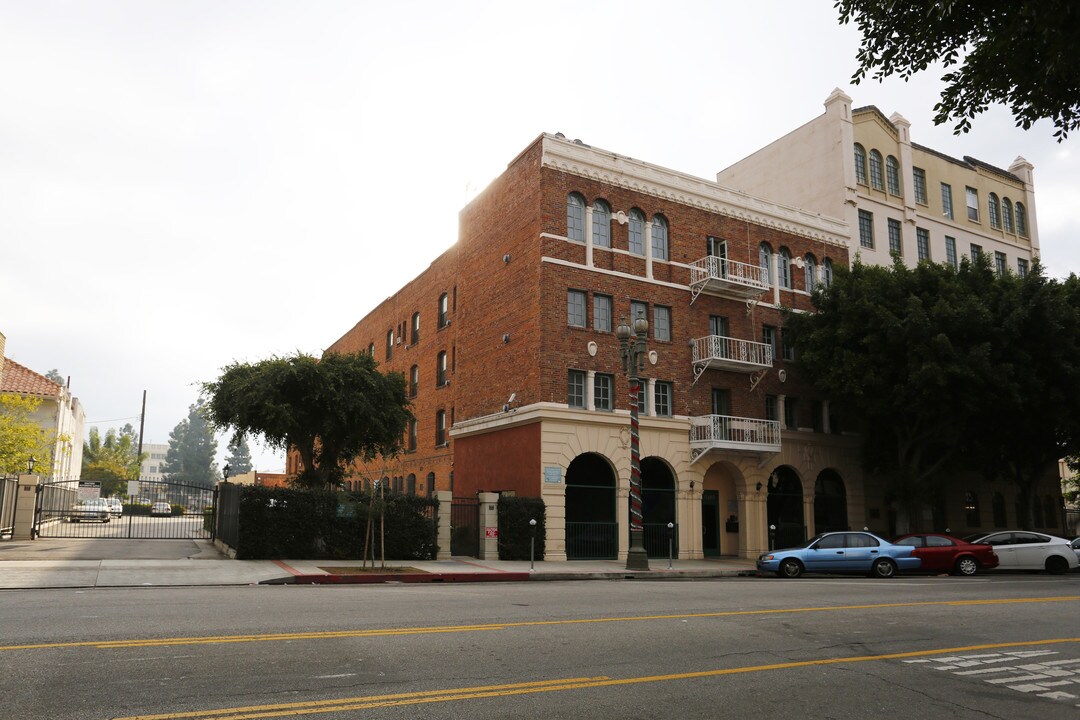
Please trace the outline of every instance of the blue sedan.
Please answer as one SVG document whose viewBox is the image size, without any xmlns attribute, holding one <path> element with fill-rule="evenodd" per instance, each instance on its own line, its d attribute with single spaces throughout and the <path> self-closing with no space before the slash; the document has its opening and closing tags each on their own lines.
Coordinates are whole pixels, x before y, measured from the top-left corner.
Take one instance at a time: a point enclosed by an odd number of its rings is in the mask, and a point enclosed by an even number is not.
<svg viewBox="0 0 1080 720">
<path fill-rule="evenodd" d="M 913 555 L 914 547 L 895 545 L 869 532 L 831 532 L 815 536 L 800 547 L 778 550 L 760 555 L 757 561 L 757 568 L 760 573 L 773 573 L 784 578 L 797 578 L 805 572 L 832 574 L 867 574 L 874 577 L 887 578 L 893 577 L 899 571 L 918 570 L 922 561 Z"/>
</svg>

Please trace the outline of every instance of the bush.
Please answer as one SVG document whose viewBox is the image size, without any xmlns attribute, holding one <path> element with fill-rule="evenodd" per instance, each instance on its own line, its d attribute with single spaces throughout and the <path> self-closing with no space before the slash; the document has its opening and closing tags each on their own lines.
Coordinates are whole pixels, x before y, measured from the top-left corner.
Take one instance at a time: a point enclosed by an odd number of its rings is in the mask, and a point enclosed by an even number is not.
<svg viewBox="0 0 1080 720">
<path fill-rule="evenodd" d="M 271 487 L 245 486 L 240 491 L 237 559 L 291 558 L 300 559 L 360 559 L 363 555 L 369 510 L 373 516 L 371 524 L 375 558 L 383 556 L 382 538 L 385 545 L 385 558 L 395 560 L 431 560 L 437 555 L 437 500 L 398 494 L 372 499 L 369 493 L 336 493 L 326 491 Z M 382 514 L 384 533 L 379 532 L 380 510 Z"/>
<path fill-rule="evenodd" d="M 500 560 L 530 560 L 530 542 L 533 537 L 533 530 L 528 521 L 534 518 L 537 522 L 535 529 L 535 560 L 543 560 L 545 552 L 545 503 L 539 498 L 500 496 L 498 503 L 498 547 Z"/>
</svg>

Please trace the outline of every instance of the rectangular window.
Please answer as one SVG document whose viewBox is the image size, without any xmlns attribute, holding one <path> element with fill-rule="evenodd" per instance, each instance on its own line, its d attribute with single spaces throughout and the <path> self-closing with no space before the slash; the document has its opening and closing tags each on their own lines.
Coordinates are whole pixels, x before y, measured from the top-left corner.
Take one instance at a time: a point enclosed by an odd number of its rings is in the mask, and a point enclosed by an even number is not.
<svg viewBox="0 0 1080 720">
<path fill-rule="evenodd" d="M 629 215 L 628 236 L 628 249 L 630 253 L 637 255 L 644 255 L 644 217 L 636 210 L 631 210 Z"/>
<path fill-rule="evenodd" d="M 576 408 L 585 408 L 586 404 L 586 372 L 578 370 L 568 370 L 568 377 L 567 402 L 569 407 Z"/>
<path fill-rule="evenodd" d="M 1028 269 L 1029 265 L 1027 260 L 1022 258 L 1018 258 L 1017 263 L 1017 272 L 1020 278 L 1026 277 L 1028 273 Z"/>
<path fill-rule="evenodd" d="M 947 263 L 951 265 L 954 269 L 958 269 L 959 266 L 955 238 L 945 236 L 946 256 Z"/>
<path fill-rule="evenodd" d="M 787 328 L 781 328 L 782 360 L 790 362 L 795 360 L 795 351 L 791 334 Z"/>
<path fill-rule="evenodd" d="M 435 444 L 438 447 L 446 444 L 446 418 L 445 411 L 441 410 L 436 413 Z"/>
<path fill-rule="evenodd" d="M 598 295 L 594 295 L 593 320 L 593 329 L 602 332 L 612 332 L 612 299 L 610 296 Z"/>
<path fill-rule="evenodd" d="M 931 260 L 929 237 L 929 230 L 922 228 L 916 228 L 917 238 L 918 261 Z"/>
<path fill-rule="evenodd" d="M 671 341 L 671 309 L 663 306 L 654 306 L 653 311 L 653 322 L 654 338 L 659 341 Z"/>
<path fill-rule="evenodd" d="M 943 210 L 943 215 L 950 219 L 954 219 L 951 186 L 945 183 L 941 183 L 941 191 Z"/>
<path fill-rule="evenodd" d="M 713 388 L 711 393 L 712 399 L 712 415 L 731 416 L 731 392 L 727 389 Z"/>
<path fill-rule="evenodd" d="M 777 357 L 777 346 L 776 329 L 774 326 L 764 325 L 762 333 L 762 342 L 770 346 L 772 350 L 773 357 Z"/>
<path fill-rule="evenodd" d="M 411 419 L 409 425 L 409 429 L 408 450 L 413 453 L 417 448 L 417 423 L 415 419 Z"/>
<path fill-rule="evenodd" d="M 789 396 L 785 398 L 784 407 L 784 422 L 786 428 L 794 430 L 798 428 L 797 413 L 797 402 L 795 398 Z"/>
<path fill-rule="evenodd" d="M 779 421 L 778 408 L 778 398 L 774 395 L 766 395 L 765 400 L 765 419 L 771 421 Z"/>
<path fill-rule="evenodd" d="M 394 342 L 394 330 L 392 329 L 387 332 L 386 339 L 386 360 L 388 361 L 392 359 Z"/>
<path fill-rule="evenodd" d="M 613 376 L 611 375 L 597 373 L 594 377 L 594 406 L 596 410 L 611 411 L 614 409 L 613 402 Z"/>
<path fill-rule="evenodd" d="M 729 336 L 729 326 L 727 317 L 710 315 L 710 335 L 725 337 Z"/>
<path fill-rule="evenodd" d="M 663 381 L 657 381 L 654 386 L 654 400 L 655 412 L 657 416 L 666 417 L 672 416 L 673 398 L 673 392 L 672 383 Z"/>
<path fill-rule="evenodd" d="M 648 320 L 648 309 L 647 304 L 637 301 L 631 301 L 630 308 L 630 317 L 628 321 L 632 328 L 634 322 L 638 317 L 642 317 Z"/>
<path fill-rule="evenodd" d="M 995 252 L 995 267 L 998 274 L 1003 276 L 1007 271 L 1007 259 L 1005 253 L 999 252 Z"/>
<path fill-rule="evenodd" d="M 567 309 L 568 325 L 575 327 L 586 327 L 586 293 L 582 291 L 568 290 L 567 299 Z"/>
<path fill-rule="evenodd" d="M 982 252 L 982 248 L 980 245 L 972 243 L 970 246 L 970 257 L 973 263 L 978 261 L 980 259 Z"/>
<path fill-rule="evenodd" d="M 924 169 L 915 167 L 913 170 L 913 176 L 916 201 L 921 204 L 926 205 L 928 202 L 926 175 Z"/>
<path fill-rule="evenodd" d="M 902 256 L 901 223 L 897 220 L 892 218 L 888 218 L 888 228 L 889 250 L 892 255 Z"/>
<path fill-rule="evenodd" d="M 979 222 L 979 207 L 977 190 L 970 187 L 966 187 L 966 198 L 968 219 L 975 222 Z"/>
<path fill-rule="evenodd" d="M 874 245 L 873 228 L 873 214 L 868 211 L 859 209 L 858 216 L 860 240 L 860 245 L 863 247 L 873 249 Z"/>
</svg>

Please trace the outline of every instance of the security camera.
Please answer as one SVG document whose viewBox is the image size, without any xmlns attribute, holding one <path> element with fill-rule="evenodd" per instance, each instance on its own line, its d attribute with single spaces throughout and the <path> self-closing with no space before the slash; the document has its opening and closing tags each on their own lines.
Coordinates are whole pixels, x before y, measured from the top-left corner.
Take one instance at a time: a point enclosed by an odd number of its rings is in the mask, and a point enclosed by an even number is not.
<svg viewBox="0 0 1080 720">
<path fill-rule="evenodd" d="M 514 402 L 516 398 L 516 393 L 512 393 L 507 402 L 507 404 L 510 404 Z"/>
</svg>

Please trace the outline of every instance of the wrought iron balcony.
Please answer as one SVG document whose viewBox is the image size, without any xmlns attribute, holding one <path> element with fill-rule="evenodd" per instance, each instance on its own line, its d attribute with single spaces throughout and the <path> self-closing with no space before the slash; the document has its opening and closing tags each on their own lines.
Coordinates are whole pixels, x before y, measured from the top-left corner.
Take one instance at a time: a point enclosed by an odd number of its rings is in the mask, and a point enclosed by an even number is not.
<svg viewBox="0 0 1080 720">
<path fill-rule="evenodd" d="M 749 264 L 714 256 L 708 256 L 690 264 L 690 285 L 692 293 L 692 301 L 702 292 L 714 295 L 746 300 L 757 298 L 770 289 L 769 279 L 764 269 L 758 265 Z"/>
<path fill-rule="evenodd" d="M 692 340 L 692 359 L 695 382 L 706 369 L 715 369 L 739 372 L 753 372 L 767 369 L 773 366 L 773 348 L 770 344 L 723 336 L 712 335 Z"/>
<path fill-rule="evenodd" d="M 775 453 L 781 450 L 780 422 L 754 418 L 738 417 L 722 415 L 707 415 L 690 418 L 691 429 L 690 434 L 691 455 L 694 460 L 710 450 L 719 450 L 761 453 Z"/>
</svg>

